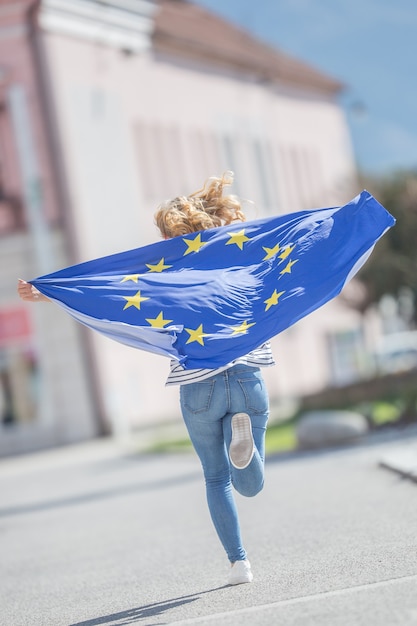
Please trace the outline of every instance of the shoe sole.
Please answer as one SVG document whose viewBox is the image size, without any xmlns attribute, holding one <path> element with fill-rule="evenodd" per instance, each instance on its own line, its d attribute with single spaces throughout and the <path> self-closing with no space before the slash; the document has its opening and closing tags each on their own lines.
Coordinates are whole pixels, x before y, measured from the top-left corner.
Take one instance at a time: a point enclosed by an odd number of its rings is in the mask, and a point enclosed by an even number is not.
<svg viewBox="0 0 417 626">
<path fill-rule="evenodd" d="M 229 580 L 228 584 L 232 586 L 242 584 L 249 583 L 253 582 L 253 575 L 251 575 L 244 579 L 242 577 L 241 579 Z"/>
<path fill-rule="evenodd" d="M 238 413 L 233 415 L 231 424 L 232 428 L 232 437 L 229 449 L 229 456 L 231 464 L 237 469 L 245 469 L 250 463 L 253 457 L 254 451 L 254 444 L 250 417 L 245 413 Z"/>
</svg>

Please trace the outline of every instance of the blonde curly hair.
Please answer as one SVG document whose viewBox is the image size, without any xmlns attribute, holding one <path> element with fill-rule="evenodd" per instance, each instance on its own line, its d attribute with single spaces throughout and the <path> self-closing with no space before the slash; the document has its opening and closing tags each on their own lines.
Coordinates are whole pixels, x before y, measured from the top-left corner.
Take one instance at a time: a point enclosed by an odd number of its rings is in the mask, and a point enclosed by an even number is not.
<svg viewBox="0 0 417 626">
<path fill-rule="evenodd" d="M 211 177 L 207 179 L 202 189 L 187 196 L 177 197 L 160 205 L 155 214 L 155 221 L 164 239 L 183 235 L 198 231 L 229 224 L 236 221 L 245 221 L 245 216 L 242 210 L 240 202 L 236 196 L 232 195 L 223 196 L 223 189 L 233 183 L 234 172 L 227 171 L 220 177 Z"/>
</svg>

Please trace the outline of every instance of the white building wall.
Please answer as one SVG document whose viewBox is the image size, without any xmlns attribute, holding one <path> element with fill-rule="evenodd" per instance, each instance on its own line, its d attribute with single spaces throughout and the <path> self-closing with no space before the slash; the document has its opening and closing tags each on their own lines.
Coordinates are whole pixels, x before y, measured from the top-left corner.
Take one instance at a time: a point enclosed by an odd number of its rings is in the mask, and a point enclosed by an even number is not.
<svg viewBox="0 0 417 626">
<path fill-rule="evenodd" d="M 166 198 L 197 190 L 208 176 L 232 169 L 236 176 L 234 189 L 242 198 L 252 200 L 246 207 L 249 220 L 266 213 L 282 213 L 317 206 L 332 206 L 349 200 L 352 196 L 354 164 L 345 121 L 339 107 L 329 98 L 270 85 L 260 85 L 250 77 L 244 78 L 226 71 L 214 70 L 197 63 L 159 57 L 148 51 L 128 56 L 118 49 L 47 31 L 44 37 L 70 195 L 80 261 L 143 245 L 159 238 L 152 218 L 157 205 Z M 163 388 L 169 365 L 166 360 L 127 348 L 96 335 L 93 339 L 105 411 L 115 428 L 124 429 L 130 424 L 144 424 L 159 419 L 178 415 L 177 390 Z M 335 325 L 337 305 L 333 303 L 275 340 L 279 366 L 267 374 L 271 395 L 298 393 L 322 386 L 329 381 L 328 362 L 323 345 L 323 336 Z M 358 319 L 339 309 L 336 319 L 358 325 Z"/>
</svg>

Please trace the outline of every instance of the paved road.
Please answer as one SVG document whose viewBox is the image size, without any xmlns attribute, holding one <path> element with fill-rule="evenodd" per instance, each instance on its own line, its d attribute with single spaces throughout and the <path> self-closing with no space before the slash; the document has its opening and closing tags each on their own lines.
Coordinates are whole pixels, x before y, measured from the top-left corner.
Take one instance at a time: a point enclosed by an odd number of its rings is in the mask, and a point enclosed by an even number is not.
<svg viewBox="0 0 417 626">
<path fill-rule="evenodd" d="M 267 460 L 265 491 L 254 499 L 238 498 L 244 535 L 256 579 L 252 585 L 225 587 L 228 566 L 208 518 L 199 464 L 193 454 L 154 456 L 128 454 L 120 445 L 102 441 L 57 451 L 0 461 L 0 625 L 9 626 L 185 625 L 336 626 L 417 626 L 417 484 L 379 466 L 382 456 L 402 448 L 417 451 L 417 435 L 401 442 L 388 442 L 323 453 L 305 454 Z"/>
</svg>

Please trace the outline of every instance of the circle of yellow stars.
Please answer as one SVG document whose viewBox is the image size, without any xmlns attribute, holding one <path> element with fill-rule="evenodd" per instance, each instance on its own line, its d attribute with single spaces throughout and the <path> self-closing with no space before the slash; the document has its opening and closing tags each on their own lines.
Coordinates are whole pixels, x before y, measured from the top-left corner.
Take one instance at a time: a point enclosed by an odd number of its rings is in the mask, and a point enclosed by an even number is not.
<svg viewBox="0 0 417 626">
<path fill-rule="evenodd" d="M 291 274 L 293 266 L 297 263 L 299 259 L 292 259 L 291 256 L 295 248 L 292 244 L 281 247 L 281 243 L 277 243 L 272 247 L 263 247 L 265 254 L 262 260 L 267 261 L 279 259 L 278 264 L 285 263 L 279 273 L 278 279 L 287 274 Z M 245 244 L 251 239 L 245 233 L 245 228 L 235 232 L 227 232 L 229 238 L 224 245 L 236 245 L 242 252 Z M 200 233 L 193 238 L 182 238 L 186 247 L 183 256 L 199 252 L 206 242 L 202 241 L 202 234 Z M 184 328 L 189 336 L 185 344 L 196 342 L 204 347 L 204 339 L 211 335 L 204 332 L 203 325 L 201 322 L 196 329 Z M 123 311 L 131 307 L 141 310 L 141 304 L 151 298 L 142 295 L 139 289 L 134 295 L 122 296 L 126 302 Z M 155 318 L 144 318 L 151 328 L 163 329 L 170 325 L 174 320 L 165 318 L 162 309 Z M 263 301 L 265 305 L 265 312 L 278 305 L 286 290 L 274 290 L 271 295 Z M 245 320 L 238 325 L 230 326 L 231 336 L 246 334 L 249 329 L 257 323 Z M 160 273 L 174 266 L 165 263 L 165 258 L 163 257 L 155 264 L 145 264 L 147 269 L 148 273 Z M 138 283 L 142 274 L 137 273 L 124 276 L 121 282 L 130 282 Z"/>
</svg>

